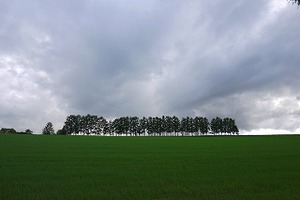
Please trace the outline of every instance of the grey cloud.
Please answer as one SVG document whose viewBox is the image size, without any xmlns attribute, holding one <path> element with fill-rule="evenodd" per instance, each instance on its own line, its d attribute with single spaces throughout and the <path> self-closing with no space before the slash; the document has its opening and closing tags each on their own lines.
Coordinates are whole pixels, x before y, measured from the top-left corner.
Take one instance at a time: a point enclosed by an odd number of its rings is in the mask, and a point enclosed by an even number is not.
<svg viewBox="0 0 300 200">
<path fill-rule="evenodd" d="M 178 95 L 183 101 L 178 104 L 187 104 L 191 107 L 198 103 L 202 103 L 214 98 L 221 97 L 237 93 L 241 93 L 253 90 L 258 90 L 266 85 L 270 85 L 270 89 L 274 89 L 297 79 L 299 75 L 299 70 L 297 66 L 299 56 L 297 51 L 291 50 L 297 48 L 298 44 L 297 35 L 298 29 L 294 30 L 292 35 L 289 31 L 289 27 L 295 27 L 295 22 L 289 15 L 288 19 L 277 21 L 268 26 L 273 32 L 266 30 L 262 33 L 260 37 L 243 48 L 239 47 L 243 45 L 233 40 L 229 50 L 225 49 L 220 51 L 223 55 L 219 56 L 218 52 L 199 59 L 195 56 L 190 59 L 196 62 L 190 65 L 192 69 L 184 71 L 182 75 L 178 75 L 177 79 L 187 83 L 181 94 L 176 91 L 174 96 Z M 166 90 L 169 90 L 175 78 L 167 84 Z M 218 42 L 213 42 L 208 46 L 218 46 Z M 285 22 L 285 27 L 278 26 L 278 24 L 284 24 L 282 21 Z M 200 50 L 205 53 L 205 48 Z M 236 32 L 237 38 L 240 32 Z M 294 83 L 289 87 L 295 87 Z M 179 98 L 173 98 L 176 102 Z M 249 28 L 249 32 L 253 31 Z M 192 96 L 192 100 L 188 101 Z M 235 52 L 232 55 L 231 51 Z"/>
<path fill-rule="evenodd" d="M 269 128 L 293 130 L 297 128 L 299 108 L 295 98 L 300 95 L 297 89 L 299 85 L 299 31 L 297 17 L 299 13 L 295 6 L 289 5 L 285 8 L 281 8 L 278 1 L 186 1 L 133 1 L 129 3 L 121 0 L 111 1 L 22 1 L 16 1 L 0 1 L 0 58 L 12 58 L 17 64 L 9 70 L 9 63 L 1 62 L 0 75 L 7 76 L 17 84 L 6 84 L 0 88 L 0 93 L 8 93 L 14 91 L 15 96 L 11 95 L 1 99 L 0 126 L 14 126 L 27 128 L 25 123 L 36 123 L 37 132 L 48 121 L 53 121 L 61 127 L 65 114 L 96 114 L 111 118 L 124 115 L 153 115 L 174 114 L 179 115 L 232 116 L 236 118 L 241 128 L 246 130 Z M 284 99 L 273 111 L 272 102 L 277 99 Z M 16 72 L 17 68 L 25 71 L 29 75 L 20 77 Z M 17 96 L 24 99 L 26 104 L 18 101 Z M 287 123 L 277 123 L 282 120 Z"/>
</svg>

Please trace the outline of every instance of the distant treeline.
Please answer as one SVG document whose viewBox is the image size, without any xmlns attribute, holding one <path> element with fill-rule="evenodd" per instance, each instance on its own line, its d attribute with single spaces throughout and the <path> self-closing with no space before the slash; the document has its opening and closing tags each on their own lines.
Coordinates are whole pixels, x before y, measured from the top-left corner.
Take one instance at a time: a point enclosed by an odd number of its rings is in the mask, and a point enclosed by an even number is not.
<svg viewBox="0 0 300 200">
<path fill-rule="evenodd" d="M 62 129 L 57 131 L 57 134 L 64 135 L 74 135 L 78 134 L 83 135 L 115 135 L 113 136 L 122 135 L 147 136 L 195 136 L 208 134 L 238 134 L 239 130 L 233 118 L 226 118 L 222 119 L 218 117 L 214 118 L 210 121 L 205 117 L 184 117 L 180 119 L 176 116 L 146 117 L 141 118 L 137 117 L 122 117 L 107 121 L 103 116 L 92 115 L 88 114 L 89 115 L 71 115 L 67 117 Z"/>
<path fill-rule="evenodd" d="M 29 129 L 27 129 L 23 132 L 18 132 L 13 128 L 1 128 L 0 130 L 0 134 L 32 134 L 32 131 Z"/>
</svg>

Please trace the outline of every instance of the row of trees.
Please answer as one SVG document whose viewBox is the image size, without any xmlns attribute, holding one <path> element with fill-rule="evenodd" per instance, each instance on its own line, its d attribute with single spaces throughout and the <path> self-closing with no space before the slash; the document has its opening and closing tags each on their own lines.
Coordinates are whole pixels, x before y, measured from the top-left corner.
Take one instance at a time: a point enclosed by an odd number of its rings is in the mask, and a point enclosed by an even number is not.
<svg viewBox="0 0 300 200">
<path fill-rule="evenodd" d="M 96 135 L 136 135 L 160 136 L 164 135 L 187 136 L 192 136 L 208 134 L 208 133 L 215 134 L 238 134 L 239 130 L 235 123 L 235 119 L 227 118 L 222 119 L 218 117 L 213 118 L 210 123 L 206 117 L 185 117 L 180 119 L 176 116 L 148 117 L 139 118 L 137 117 L 123 117 L 117 118 L 111 121 L 106 120 L 103 116 L 99 117 L 96 115 L 91 115 L 72 115 L 68 116 L 62 129 L 58 130 L 57 134 L 82 134 L 87 135 L 91 134 Z M 43 131 L 44 134 L 54 134 L 52 123 L 49 121 Z"/>
<path fill-rule="evenodd" d="M 17 131 L 13 128 L 1 128 L 0 130 L 0 134 L 32 134 L 32 131 L 29 129 L 24 130 L 26 131 L 19 132 Z"/>
</svg>

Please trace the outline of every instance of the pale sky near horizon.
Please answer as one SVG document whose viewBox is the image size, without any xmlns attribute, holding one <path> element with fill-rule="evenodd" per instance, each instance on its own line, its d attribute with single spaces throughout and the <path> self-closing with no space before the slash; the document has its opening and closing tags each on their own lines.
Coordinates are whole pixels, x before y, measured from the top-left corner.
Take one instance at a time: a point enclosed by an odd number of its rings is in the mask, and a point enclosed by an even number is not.
<svg viewBox="0 0 300 200">
<path fill-rule="evenodd" d="M 0 127 L 14 127 L 20 132 L 28 128 L 39 133 L 48 121 L 53 122 L 55 130 L 62 127 L 67 116 L 71 114 L 95 114 L 110 119 L 122 116 L 153 116 L 172 115 L 181 116 L 230 117 L 235 118 L 239 128 L 245 133 L 291 133 L 300 132 L 300 36 L 300 10 L 294 5 L 285 0 L 188 0 L 184 1 L 174 0 L 109 0 L 64 0 L 60 1 L 46 0 L 42 1 L 34 0 L 0 0 Z"/>
</svg>

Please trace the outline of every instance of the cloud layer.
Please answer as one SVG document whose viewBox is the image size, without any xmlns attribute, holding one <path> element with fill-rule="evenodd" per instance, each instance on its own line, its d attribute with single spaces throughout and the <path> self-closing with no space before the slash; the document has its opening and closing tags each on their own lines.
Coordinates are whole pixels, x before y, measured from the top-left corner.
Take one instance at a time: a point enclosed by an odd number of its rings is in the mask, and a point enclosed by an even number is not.
<svg viewBox="0 0 300 200">
<path fill-rule="evenodd" d="M 0 87 L 0 127 L 15 127 L 20 130 L 30 128 L 39 133 L 46 122 L 52 121 L 57 128 L 61 127 L 68 114 L 95 114 L 110 118 L 127 115 L 147 116 L 154 115 L 202 115 L 210 118 L 216 116 L 229 116 L 235 118 L 240 128 L 248 131 L 262 129 L 279 129 L 293 131 L 300 127 L 300 93 L 298 89 L 300 85 L 300 54 L 299 50 L 300 42 L 299 9 L 285 0 L 243 1 L 198 1 L 194 0 L 184 1 L 125 1 L 121 0 L 105 1 L 66 0 L 61 2 L 32 0 L 26 1 L 13 0 L 0 2 L 0 77 L 2 81 Z"/>
</svg>

